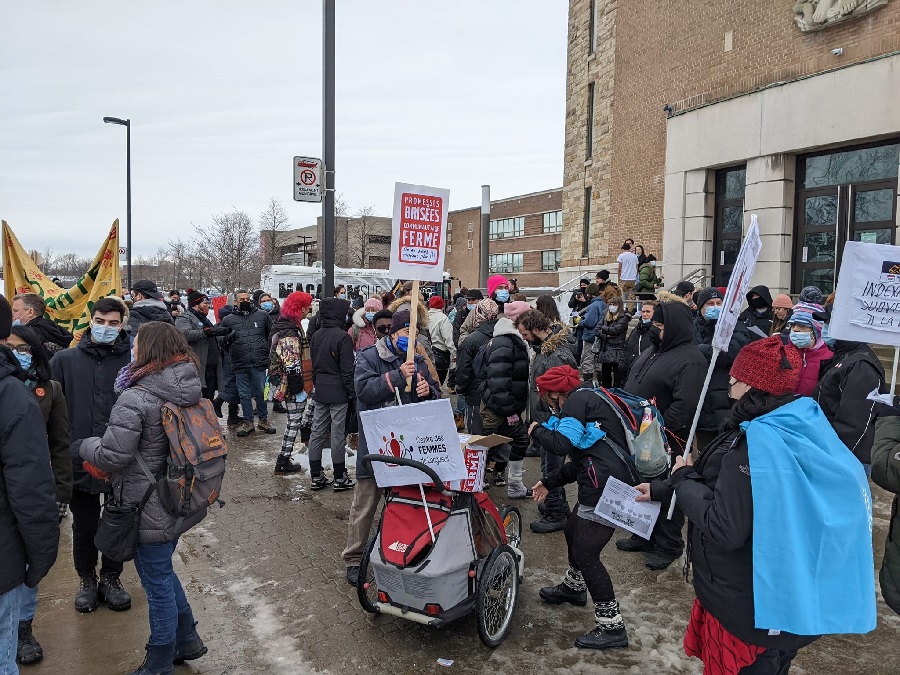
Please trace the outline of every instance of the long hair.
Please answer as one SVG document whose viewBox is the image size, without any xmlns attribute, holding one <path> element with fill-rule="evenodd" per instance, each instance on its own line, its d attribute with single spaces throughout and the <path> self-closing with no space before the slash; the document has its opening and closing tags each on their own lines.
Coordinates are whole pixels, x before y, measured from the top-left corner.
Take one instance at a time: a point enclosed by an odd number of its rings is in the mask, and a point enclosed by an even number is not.
<svg viewBox="0 0 900 675">
<path fill-rule="evenodd" d="M 538 311 L 545 316 L 552 322 L 557 322 L 561 323 L 562 321 L 557 304 L 551 295 L 545 294 L 537 297 L 535 304 Z"/>
<path fill-rule="evenodd" d="M 132 372 L 151 365 L 151 370 L 161 370 L 175 361 L 184 360 L 190 360 L 199 368 L 199 364 L 196 357 L 189 348 L 184 334 L 168 323 L 155 321 L 151 321 L 142 325 L 137 333 L 135 358 L 131 366 Z"/>
<path fill-rule="evenodd" d="M 11 328 L 11 333 L 23 340 L 31 349 L 32 359 L 32 363 L 37 381 L 45 381 L 50 380 L 52 376 L 48 358 L 49 354 L 37 335 L 35 331 L 25 326 L 18 325 Z"/>
</svg>

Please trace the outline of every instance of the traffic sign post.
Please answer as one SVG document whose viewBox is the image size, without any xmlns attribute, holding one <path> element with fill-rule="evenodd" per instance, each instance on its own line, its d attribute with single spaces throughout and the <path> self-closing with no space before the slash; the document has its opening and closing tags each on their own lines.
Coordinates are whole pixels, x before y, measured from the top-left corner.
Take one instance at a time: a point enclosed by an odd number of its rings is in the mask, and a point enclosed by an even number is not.
<svg viewBox="0 0 900 675">
<path fill-rule="evenodd" d="M 293 197 L 295 201 L 310 202 L 318 203 L 322 201 L 322 182 L 323 164 L 321 159 L 316 158 L 295 156 L 293 160 Z"/>
</svg>

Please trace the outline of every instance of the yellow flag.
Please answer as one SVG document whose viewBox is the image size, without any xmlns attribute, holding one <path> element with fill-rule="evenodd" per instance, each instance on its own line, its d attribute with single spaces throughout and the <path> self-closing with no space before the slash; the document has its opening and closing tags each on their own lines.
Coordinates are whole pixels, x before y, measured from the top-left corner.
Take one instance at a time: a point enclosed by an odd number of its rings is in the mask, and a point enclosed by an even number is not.
<svg viewBox="0 0 900 675">
<path fill-rule="evenodd" d="M 75 336 L 73 344 L 77 343 L 90 321 L 90 311 L 96 301 L 110 295 L 121 296 L 121 279 L 118 258 L 118 238 L 119 222 L 117 218 L 90 267 L 70 289 L 63 289 L 46 277 L 21 245 L 6 221 L 2 221 L 4 293 L 10 301 L 13 296 L 20 293 L 35 293 L 41 296 L 46 304 L 48 317 Z"/>
</svg>

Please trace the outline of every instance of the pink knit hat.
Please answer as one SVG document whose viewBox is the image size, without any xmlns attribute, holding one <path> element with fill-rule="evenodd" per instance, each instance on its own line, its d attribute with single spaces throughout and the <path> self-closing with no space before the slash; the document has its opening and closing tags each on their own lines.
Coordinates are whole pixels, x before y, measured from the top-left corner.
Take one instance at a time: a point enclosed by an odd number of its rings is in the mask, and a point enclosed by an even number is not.
<svg viewBox="0 0 900 675">
<path fill-rule="evenodd" d="M 364 304 L 364 309 L 371 310 L 377 312 L 383 310 L 383 305 L 380 299 L 376 297 L 372 297 L 367 300 Z"/>
<path fill-rule="evenodd" d="M 520 314 L 532 308 L 528 302 L 522 301 L 515 301 L 511 302 L 505 303 L 503 310 L 503 315 L 512 321 L 515 321 Z"/>
<path fill-rule="evenodd" d="M 497 288 L 501 285 L 505 285 L 509 288 L 509 283 L 507 279 L 502 275 L 494 275 L 489 277 L 487 281 L 487 285 L 488 297 L 492 296 Z"/>
</svg>

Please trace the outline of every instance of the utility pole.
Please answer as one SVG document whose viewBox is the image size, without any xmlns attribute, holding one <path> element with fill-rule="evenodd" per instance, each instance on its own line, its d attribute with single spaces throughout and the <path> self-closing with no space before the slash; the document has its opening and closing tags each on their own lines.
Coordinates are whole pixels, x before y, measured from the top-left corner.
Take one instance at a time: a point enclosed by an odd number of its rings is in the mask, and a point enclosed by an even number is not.
<svg viewBox="0 0 900 675">
<path fill-rule="evenodd" d="M 490 275 L 489 262 L 489 242 L 490 212 L 491 208 L 490 189 L 490 185 L 482 185 L 482 192 L 481 219 L 480 245 L 480 268 L 481 286 L 487 288 L 487 280 Z"/>
<path fill-rule="evenodd" d="M 334 290 L 335 239 L 335 50 L 335 0 L 323 0 L 323 148 L 324 182 L 322 240 L 321 245 L 323 276 L 322 298 L 332 297 Z"/>
</svg>

